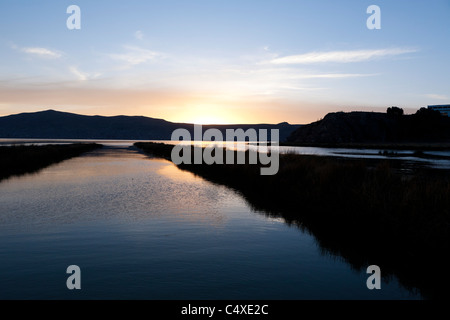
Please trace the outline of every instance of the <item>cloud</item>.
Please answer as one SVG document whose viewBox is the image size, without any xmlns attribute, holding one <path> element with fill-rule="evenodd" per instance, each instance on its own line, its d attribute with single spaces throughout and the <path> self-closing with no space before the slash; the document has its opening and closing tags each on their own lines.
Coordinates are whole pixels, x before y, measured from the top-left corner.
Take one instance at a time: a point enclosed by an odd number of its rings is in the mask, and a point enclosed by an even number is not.
<svg viewBox="0 0 450 320">
<path fill-rule="evenodd" d="M 78 80 L 82 81 L 86 81 L 86 80 L 99 77 L 101 75 L 100 73 L 96 73 L 92 74 L 80 71 L 77 67 L 73 66 L 70 66 L 69 69 L 70 72 L 78 78 Z"/>
<path fill-rule="evenodd" d="M 449 97 L 445 95 L 435 94 L 426 94 L 425 96 L 431 99 L 440 100 L 450 100 L 450 98 Z"/>
<path fill-rule="evenodd" d="M 27 48 L 22 48 L 21 51 L 26 53 L 29 54 L 41 57 L 42 58 L 59 58 L 63 55 L 59 52 L 50 50 L 50 49 L 39 47 L 29 47 Z"/>
<path fill-rule="evenodd" d="M 301 91 L 311 91 L 324 90 L 327 88 L 315 87 L 307 87 L 289 86 L 280 86 L 277 88 L 282 89 L 292 90 Z"/>
<path fill-rule="evenodd" d="M 377 76 L 380 74 L 344 74 L 332 73 L 330 74 L 308 74 L 295 76 L 295 78 L 300 79 L 338 79 L 353 78 L 366 77 Z"/>
<path fill-rule="evenodd" d="M 79 80 L 84 81 L 88 79 L 88 75 L 87 74 L 80 71 L 75 67 L 71 66 L 73 67 L 69 67 L 70 72 L 76 76 L 77 76 Z"/>
<path fill-rule="evenodd" d="M 111 59 L 117 60 L 125 62 L 129 65 L 137 65 L 151 61 L 161 56 L 161 54 L 157 52 L 142 48 L 134 46 L 127 46 L 123 47 L 128 51 L 122 54 L 111 54 L 109 55 Z"/>
<path fill-rule="evenodd" d="M 139 30 L 135 32 L 134 37 L 139 40 L 142 40 L 144 37 L 144 35 L 142 31 L 140 30 Z"/>
<path fill-rule="evenodd" d="M 292 55 L 274 59 L 270 61 L 273 64 L 304 64 L 325 63 L 329 62 L 340 63 L 346 63 L 367 61 L 383 57 L 401 55 L 403 54 L 417 52 L 415 49 L 410 49 L 394 48 L 392 49 L 362 50 L 344 51 L 315 52 L 298 55 Z"/>
</svg>

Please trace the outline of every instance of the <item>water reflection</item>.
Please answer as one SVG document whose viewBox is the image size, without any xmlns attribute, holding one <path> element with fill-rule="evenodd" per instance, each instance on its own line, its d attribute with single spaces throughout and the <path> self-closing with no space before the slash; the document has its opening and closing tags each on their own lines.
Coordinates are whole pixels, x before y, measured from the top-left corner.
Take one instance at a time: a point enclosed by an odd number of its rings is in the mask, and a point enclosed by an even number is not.
<svg viewBox="0 0 450 320">
<path fill-rule="evenodd" d="M 270 149 L 274 149 L 281 154 L 292 153 L 307 155 L 353 158 L 374 159 L 389 159 L 396 160 L 406 167 L 426 167 L 444 169 L 450 169 L 450 151 L 430 151 L 422 152 L 419 157 L 413 150 L 360 149 L 339 148 L 303 147 L 278 146 Z M 102 144 L 108 147 L 117 147 L 126 148 L 132 146 L 138 140 L 91 140 L 69 139 L 0 139 L 0 144 L 5 146 L 18 144 L 33 145 L 58 144 L 63 144 L 78 143 L 82 142 L 87 143 L 97 143 Z M 200 142 L 196 141 L 181 141 L 160 140 L 152 142 L 160 142 L 168 144 L 175 144 L 179 143 L 186 144 L 193 144 L 197 146 L 206 146 L 217 145 L 231 149 L 241 151 L 249 150 L 257 151 L 258 147 L 254 143 L 242 142 L 217 142 L 204 141 Z"/>
<path fill-rule="evenodd" d="M 191 173 L 187 171 L 180 170 L 169 161 L 168 160 L 158 159 L 156 158 L 152 160 L 158 162 L 159 162 L 163 164 L 163 165 L 158 171 L 158 173 L 170 179 L 175 180 L 192 183 L 201 183 L 202 179 L 192 173 Z"/>
<path fill-rule="evenodd" d="M 318 243 L 329 252 L 329 245 L 316 240 L 305 232 L 300 232 L 302 225 L 286 216 L 270 213 L 266 219 L 260 207 L 252 212 L 244 199 L 234 191 L 208 182 L 188 172 L 181 171 L 167 161 L 150 159 L 133 148 L 119 146 L 98 150 L 44 169 L 38 174 L 13 178 L 0 183 L 0 288 L 0 298 L 8 299 L 39 298 L 61 299 L 73 297 L 64 287 L 66 266 L 75 263 L 83 267 L 85 289 L 77 298 L 120 299 L 402 299 L 421 298 L 400 287 L 395 278 L 379 292 L 371 292 L 365 287 L 366 275 L 364 271 L 350 268 L 349 264 L 326 256 L 318 250 Z"/>
<path fill-rule="evenodd" d="M 227 218 L 216 210 L 217 205 L 224 201 L 229 201 L 226 187 L 206 188 L 201 179 L 190 173 L 179 170 L 169 162 L 161 160 L 143 161 L 148 158 L 132 148 L 107 147 L 78 158 L 74 158 L 42 170 L 38 175 L 29 175 L 10 178 L 0 184 L 2 212 L 0 216 L 0 224 L 13 224 L 18 226 L 51 224 L 71 224 L 87 220 L 119 219 L 132 220 L 146 219 L 150 216 L 158 216 L 170 214 L 177 219 L 185 219 L 213 225 L 222 225 Z M 91 209 L 93 204 L 97 204 L 95 212 Z M 142 212 L 142 207 L 149 208 Z"/>
<path fill-rule="evenodd" d="M 385 284 L 399 285 L 408 290 L 411 298 L 420 296 L 426 299 L 446 299 L 449 295 L 448 290 L 449 280 L 443 276 L 444 272 L 442 266 L 446 264 L 447 252 L 430 247 L 428 252 L 424 255 L 414 255 L 414 243 L 406 243 L 404 239 L 399 238 L 393 242 L 386 242 L 383 238 L 383 234 L 380 229 L 379 236 L 366 233 L 365 227 L 355 223 L 355 228 L 348 228 L 344 230 L 337 228 L 330 222 L 302 220 L 301 211 L 305 209 L 300 207 L 295 210 L 289 207 L 285 208 L 281 205 L 277 206 L 266 199 L 252 193 L 248 193 L 244 191 L 242 195 L 253 210 L 268 217 L 272 221 L 282 222 L 314 237 L 317 247 L 322 255 L 337 261 L 345 262 L 351 269 L 364 274 L 368 265 L 376 264 L 381 268 L 383 280 Z M 324 216 L 324 213 L 317 212 L 317 216 Z M 339 215 L 339 208 L 336 208 L 336 214 Z"/>
</svg>

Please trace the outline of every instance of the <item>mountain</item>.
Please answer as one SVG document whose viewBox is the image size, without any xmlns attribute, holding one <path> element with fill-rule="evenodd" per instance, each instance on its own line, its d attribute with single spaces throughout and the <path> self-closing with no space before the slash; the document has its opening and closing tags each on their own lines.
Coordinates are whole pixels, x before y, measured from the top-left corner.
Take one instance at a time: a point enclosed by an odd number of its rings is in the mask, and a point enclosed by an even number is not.
<svg viewBox="0 0 450 320">
<path fill-rule="evenodd" d="M 31 113 L 24 113 L 0 117 L 0 138 L 57 139 L 102 139 L 125 140 L 170 140 L 172 132 L 176 129 L 181 128 L 187 129 L 193 136 L 193 124 L 181 123 L 174 123 L 159 119 L 140 116 L 115 116 L 111 117 L 99 116 L 89 116 L 50 110 Z M 281 123 L 276 125 L 271 124 L 221 125 L 207 125 L 203 126 L 204 130 L 211 128 L 217 128 L 225 135 L 225 129 L 236 129 L 241 128 L 245 130 L 250 128 L 259 129 L 280 129 L 280 140 L 283 141 L 300 125 L 291 125 L 287 123 Z"/>
<path fill-rule="evenodd" d="M 442 116 L 438 113 L 423 108 L 413 115 L 399 115 L 385 113 L 365 112 L 351 112 L 347 113 L 341 112 L 327 114 L 322 120 L 303 126 L 297 129 L 288 137 L 287 142 L 294 144 L 317 145 L 362 144 L 414 143 L 445 142 L 450 142 L 450 118 Z"/>
</svg>

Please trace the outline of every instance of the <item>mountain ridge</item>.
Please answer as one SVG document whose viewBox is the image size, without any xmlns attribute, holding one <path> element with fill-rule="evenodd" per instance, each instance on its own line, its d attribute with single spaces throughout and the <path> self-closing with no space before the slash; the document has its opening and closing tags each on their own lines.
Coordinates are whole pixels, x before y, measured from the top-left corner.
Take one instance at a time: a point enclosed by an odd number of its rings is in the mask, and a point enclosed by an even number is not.
<svg viewBox="0 0 450 320">
<path fill-rule="evenodd" d="M 48 109 L 42 111 L 21 113 L 0 117 L 0 138 L 57 139 L 105 139 L 128 140 L 170 140 L 173 131 L 180 128 L 186 129 L 193 134 L 194 124 L 186 123 L 176 123 L 161 119 L 142 116 L 132 116 L 120 115 L 114 116 L 84 115 Z M 250 128 L 259 129 L 279 129 L 281 142 L 285 140 L 299 125 L 292 125 L 285 122 L 277 124 L 239 124 L 217 125 L 202 125 L 203 129 L 216 128 L 225 133 L 225 129 L 236 129 L 241 128 L 246 130 Z"/>
</svg>

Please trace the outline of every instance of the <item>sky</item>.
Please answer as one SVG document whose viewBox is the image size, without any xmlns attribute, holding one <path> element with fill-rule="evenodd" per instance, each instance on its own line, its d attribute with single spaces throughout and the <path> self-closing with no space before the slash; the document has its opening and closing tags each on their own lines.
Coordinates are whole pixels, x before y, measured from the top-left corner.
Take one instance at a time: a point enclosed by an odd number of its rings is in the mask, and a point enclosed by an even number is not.
<svg viewBox="0 0 450 320">
<path fill-rule="evenodd" d="M 0 0 L 0 116 L 51 109 L 89 115 L 141 115 L 176 122 L 205 123 L 281 123 L 305 124 L 321 119 L 329 112 L 348 111 L 366 111 L 385 112 L 388 106 L 397 106 L 412 114 L 421 107 L 433 104 L 450 104 L 450 0 L 341 0 L 226 0 L 129 0 L 125 1 L 87 0 Z M 371 4 L 380 7 L 380 29 L 368 29 L 367 22 L 372 14 L 366 11 Z M 70 4 L 80 7 L 80 29 L 68 29 L 67 24 L 73 12 L 66 13 Z"/>
</svg>

